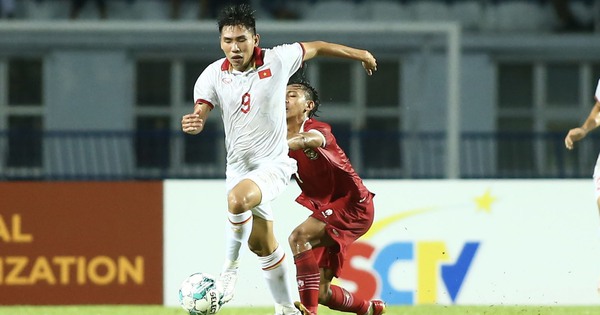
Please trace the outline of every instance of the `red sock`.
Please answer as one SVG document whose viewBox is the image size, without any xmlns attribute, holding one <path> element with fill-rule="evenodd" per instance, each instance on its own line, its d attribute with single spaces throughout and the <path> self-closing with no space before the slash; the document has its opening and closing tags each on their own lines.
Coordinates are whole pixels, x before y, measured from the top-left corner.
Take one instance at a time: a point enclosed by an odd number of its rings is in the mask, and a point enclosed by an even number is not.
<svg viewBox="0 0 600 315">
<path fill-rule="evenodd" d="M 330 309 L 345 312 L 352 312 L 361 315 L 366 314 L 370 306 L 370 302 L 368 301 L 356 298 L 355 295 L 338 286 L 332 285 L 330 287 L 332 295 L 328 302 L 326 304 Z"/>
<path fill-rule="evenodd" d="M 313 253 L 309 250 L 294 256 L 294 261 L 297 273 L 296 277 L 298 285 L 298 290 L 301 302 L 312 313 L 317 314 L 319 289 L 320 274 L 318 265 Z"/>
</svg>

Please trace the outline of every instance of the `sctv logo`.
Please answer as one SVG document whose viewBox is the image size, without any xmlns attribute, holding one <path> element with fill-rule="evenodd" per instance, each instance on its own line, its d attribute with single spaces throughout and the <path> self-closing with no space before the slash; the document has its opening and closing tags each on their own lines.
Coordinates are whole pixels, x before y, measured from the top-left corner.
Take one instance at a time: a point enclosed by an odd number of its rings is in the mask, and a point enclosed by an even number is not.
<svg viewBox="0 0 600 315">
<path fill-rule="evenodd" d="M 445 242 L 439 241 L 420 241 L 416 242 L 404 241 L 393 242 L 385 245 L 376 247 L 363 241 L 358 241 L 349 248 L 346 262 L 339 280 L 353 282 L 356 286 L 355 294 L 367 299 L 375 297 L 378 293 L 389 305 L 433 304 L 439 301 L 438 293 L 440 284 L 444 285 L 452 303 L 455 303 L 461 288 L 464 282 L 479 247 L 479 242 L 465 242 L 455 260 L 451 261 L 450 254 Z M 355 259 L 372 262 L 371 268 L 359 269 L 352 263 Z M 414 271 L 414 275 L 410 277 L 400 277 L 398 270 L 403 268 Z"/>
<path fill-rule="evenodd" d="M 462 288 L 469 278 L 469 274 L 480 250 L 481 239 L 486 240 L 485 235 L 481 234 L 481 228 L 492 222 L 492 204 L 498 199 L 489 188 L 472 198 L 473 191 L 479 191 L 482 187 L 478 184 L 453 185 L 453 189 L 434 187 L 433 190 L 448 193 L 436 196 L 445 203 L 441 206 L 430 206 L 401 211 L 386 209 L 382 212 L 383 218 L 374 222 L 369 231 L 348 249 L 343 270 L 338 280 L 355 284 L 354 293 L 362 298 L 369 299 L 379 296 L 391 305 L 434 304 L 457 303 Z M 410 190 L 412 182 L 406 192 L 412 196 L 418 196 L 423 187 L 414 191 Z M 443 222 L 444 228 L 432 230 L 431 226 Z M 390 205 L 397 202 L 395 197 L 387 200 Z M 456 221 L 456 216 L 462 219 L 455 224 L 445 224 Z M 402 230 L 397 226 L 402 221 Z M 425 187 L 431 188 L 430 182 Z M 428 193 L 432 189 L 425 189 Z"/>
</svg>

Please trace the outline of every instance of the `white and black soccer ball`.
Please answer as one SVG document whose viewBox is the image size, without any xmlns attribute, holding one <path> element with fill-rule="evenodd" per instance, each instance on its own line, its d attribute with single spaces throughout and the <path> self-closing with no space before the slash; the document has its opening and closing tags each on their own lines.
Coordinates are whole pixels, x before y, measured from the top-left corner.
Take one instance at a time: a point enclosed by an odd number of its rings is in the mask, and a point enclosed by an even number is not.
<svg viewBox="0 0 600 315">
<path fill-rule="evenodd" d="M 179 301 L 181 306 L 192 315 L 202 315 L 215 314 L 220 310 L 221 306 L 222 290 L 217 289 L 217 280 L 214 276 L 204 273 L 194 273 L 185 279 L 182 283 L 179 290 Z"/>
</svg>

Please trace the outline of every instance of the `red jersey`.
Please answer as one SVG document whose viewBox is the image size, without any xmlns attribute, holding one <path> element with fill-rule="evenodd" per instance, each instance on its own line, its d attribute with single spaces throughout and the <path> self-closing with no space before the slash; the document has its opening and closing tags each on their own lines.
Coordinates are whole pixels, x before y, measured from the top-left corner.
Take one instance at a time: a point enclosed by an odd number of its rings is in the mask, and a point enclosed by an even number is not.
<svg viewBox="0 0 600 315">
<path fill-rule="evenodd" d="M 339 147 L 329 124 L 310 118 L 304 122 L 301 132 L 307 132 L 311 130 L 318 130 L 325 138 L 325 146 L 313 149 L 295 150 L 289 150 L 289 156 L 297 161 L 298 169 L 296 180 L 302 191 L 296 201 L 310 209 L 319 209 L 321 205 L 326 205 L 345 196 L 351 202 L 358 202 L 368 196 L 370 193 L 352 166 L 344 151 Z"/>
</svg>

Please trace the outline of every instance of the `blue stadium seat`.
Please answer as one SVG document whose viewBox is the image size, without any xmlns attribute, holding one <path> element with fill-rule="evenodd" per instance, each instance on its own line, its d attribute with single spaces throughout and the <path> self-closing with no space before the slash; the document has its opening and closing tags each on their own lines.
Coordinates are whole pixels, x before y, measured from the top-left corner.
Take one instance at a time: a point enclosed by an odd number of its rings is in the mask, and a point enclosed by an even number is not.
<svg viewBox="0 0 600 315">
<path fill-rule="evenodd" d="M 414 18 L 409 8 L 405 5 L 399 1 L 389 0 L 381 0 L 379 1 L 364 1 L 359 4 L 364 10 L 368 15 L 370 20 L 375 21 L 395 21 L 402 22 L 413 21 Z"/>
<path fill-rule="evenodd" d="M 316 21 L 346 20 L 356 20 L 360 18 L 360 16 L 357 5 L 353 1 L 335 0 L 319 0 L 305 12 L 303 17 L 305 20 Z M 362 18 L 366 18 L 364 15 Z"/>
</svg>

